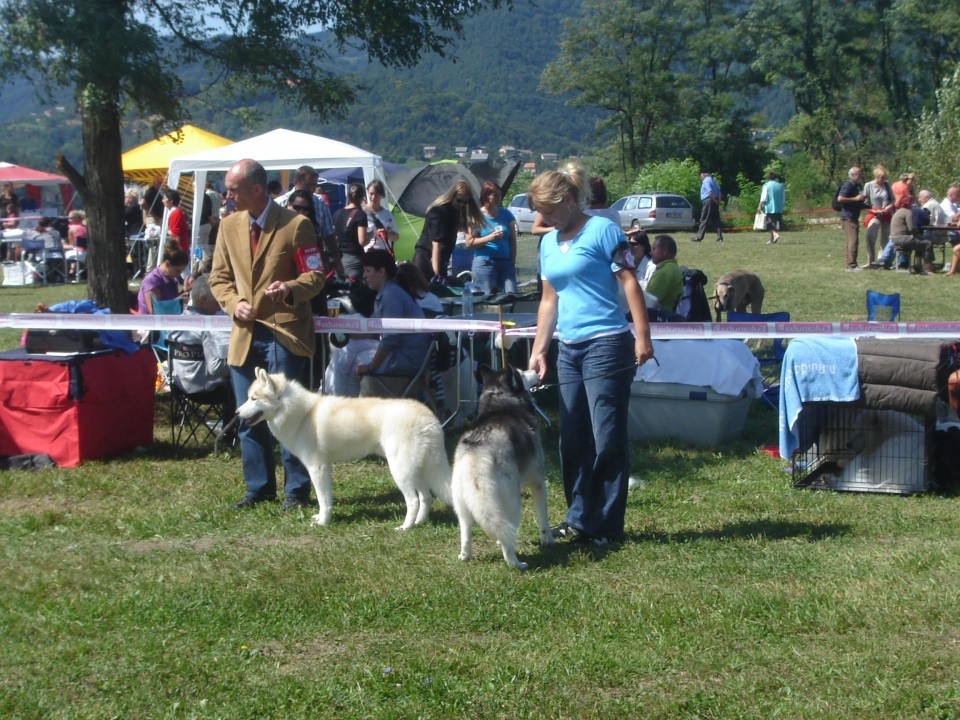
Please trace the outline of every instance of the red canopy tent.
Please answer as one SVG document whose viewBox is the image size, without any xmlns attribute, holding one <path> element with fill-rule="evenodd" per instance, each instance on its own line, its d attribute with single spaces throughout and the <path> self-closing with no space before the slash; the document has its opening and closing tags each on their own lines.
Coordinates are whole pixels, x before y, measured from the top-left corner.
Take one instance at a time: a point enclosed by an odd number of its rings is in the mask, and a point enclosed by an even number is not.
<svg viewBox="0 0 960 720">
<path fill-rule="evenodd" d="M 25 186 L 25 193 L 40 206 L 41 200 L 39 188 L 43 186 L 59 186 L 64 208 L 69 207 L 72 201 L 72 189 L 66 177 L 4 162 L 0 162 L 0 184 L 11 183 L 16 186 L 21 185 Z"/>
</svg>

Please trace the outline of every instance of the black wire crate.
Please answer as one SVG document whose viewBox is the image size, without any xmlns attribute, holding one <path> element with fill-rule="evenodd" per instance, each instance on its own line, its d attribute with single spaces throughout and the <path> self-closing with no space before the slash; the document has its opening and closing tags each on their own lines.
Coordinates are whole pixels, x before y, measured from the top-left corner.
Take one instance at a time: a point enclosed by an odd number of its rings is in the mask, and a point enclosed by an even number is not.
<svg viewBox="0 0 960 720">
<path fill-rule="evenodd" d="M 906 494 L 926 492 L 933 487 L 933 446 L 934 424 L 922 417 L 898 411 L 863 408 L 841 403 L 811 403 L 804 405 L 804 412 L 799 421 L 800 448 L 792 459 L 792 474 L 794 487 L 845 491 Z"/>
</svg>

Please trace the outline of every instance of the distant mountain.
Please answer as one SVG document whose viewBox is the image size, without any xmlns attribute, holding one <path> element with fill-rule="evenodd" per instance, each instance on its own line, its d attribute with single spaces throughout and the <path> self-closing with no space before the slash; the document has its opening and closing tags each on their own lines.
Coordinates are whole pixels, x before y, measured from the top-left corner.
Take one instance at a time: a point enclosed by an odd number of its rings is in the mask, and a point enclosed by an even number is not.
<svg viewBox="0 0 960 720">
<path fill-rule="evenodd" d="M 445 58 L 429 56 L 413 69 L 393 70 L 369 61 L 364 53 L 348 52 L 337 58 L 335 65 L 356 77 L 358 86 L 365 86 L 345 120 L 321 123 L 309 113 L 279 103 L 269 88 L 262 88 L 257 97 L 231 107 L 212 107 L 198 104 L 190 122 L 225 137 L 241 139 L 279 127 L 329 136 L 375 152 L 391 162 L 423 161 L 423 146 L 435 146 L 437 158 L 452 158 L 456 147 L 485 147 L 493 154 L 503 145 L 530 151 L 535 162 L 543 152 L 560 156 L 589 153 L 600 144 L 610 140 L 596 137 L 595 127 L 602 115 L 598 111 L 566 107 L 564 99 L 547 95 L 537 88 L 543 68 L 555 58 L 564 18 L 577 18 L 583 0 L 515 0 L 513 10 L 486 11 L 464 22 L 465 33 Z M 69 93 L 64 92 L 57 107 L 40 107 L 27 83 L 20 80 L 2 87 L 0 107 L 0 159 L 51 171 L 54 153 L 61 152 L 77 164 L 81 159 L 79 122 Z M 792 113 L 792 105 L 782 89 L 767 89 L 757 94 L 756 109 L 773 126 L 785 124 Z M 124 127 L 124 147 L 128 149 L 151 139 L 144 123 L 131 120 Z M 183 77 L 196 77 L 196 68 L 185 69 Z"/>
<path fill-rule="evenodd" d="M 436 146 L 439 157 L 452 157 L 453 147 L 484 146 L 495 152 L 501 145 L 564 155 L 587 150 L 597 142 L 593 131 L 600 114 L 594 111 L 565 107 L 563 100 L 538 91 L 539 77 L 545 65 L 556 57 L 562 18 L 577 16 L 581 0 L 550 0 L 547 8 L 519 0 L 512 11 L 488 11 L 466 21 L 464 37 L 445 58 L 430 55 L 412 70 L 392 70 L 368 61 L 362 53 L 345 54 L 337 64 L 349 70 L 366 89 L 358 92 L 358 100 L 344 121 L 319 123 L 306 111 L 298 112 L 264 101 L 256 107 L 264 116 L 254 129 L 261 132 L 279 126 L 330 136 L 375 152 L 394 162 L 421 159 L 424 146 Z"/>
<path fill-rule="evenodd" d="M 366 86 L 344 121 L 320 123 L 308 113 L 277 103 L 265 88 L 249 109 L 256 110 L 254 123 L 245 126 L 233 108 L 197 108 L 192 123 L 221 135 L 238 139 L 279 127 L 325 135 L 371 150 L 394 162 L 422 159 L 424 146 L 436 146 L 437 157 L 453 157 L 453 148 L 484 146 L 494 153 L 504 144 L 532 152 L 534 160 L 542 153 L 568 154 L 586 152 L 598 143 L 593 130 L 600 115 L 594 111 L 565 107 L 563 100 L 538 91 L 539 76 L 544 66 L 556 56 L 562 18 L 577 15 L 581 0 L 551 0 L 540 5 L 518 0 L 512 11 L 488 11 L 466 21 L 464 38 L 452 47 L 447 58 L 429 56 L 413 69 L 395 71 L 367 61 L 365 53 L 349 53 L 338 59 L 337 64 L 355 75 L 359 85 Z M 57 109 L 40 107 L 26 82 L 17 81 L 2 88 L 3 101 L 0 105 L 0 159 L 50 170 L 55 152 L 80 162 L 80 129 L 68 92 Z M 150 138 L 134 136 L 128 123 L 124 147 L 132 147 Z"/>
</svg>

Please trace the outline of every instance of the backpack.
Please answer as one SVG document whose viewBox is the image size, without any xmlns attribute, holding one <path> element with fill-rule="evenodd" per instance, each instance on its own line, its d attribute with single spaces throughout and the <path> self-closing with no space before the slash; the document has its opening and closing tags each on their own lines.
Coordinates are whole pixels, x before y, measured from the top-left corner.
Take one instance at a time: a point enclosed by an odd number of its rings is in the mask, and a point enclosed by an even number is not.
<svg viewBox="0 0 960 720">
<path fill-rule="evenodd" d="M 705 289 L 708 277 L 699 269 L 688 269 L 683 272 L 683 291 L 674 312 L 679 315 L 687 322 L 710 322 L 712 317 Z"/>
<path fill-rule="evenodd" d="M 832 209 L 838 212 L 842 210 L 842 205 L 839 200 L 840 193 L 843 187 L 844 183 L 841 183 L 834 194 L 832 201 Z"/>
</svg>

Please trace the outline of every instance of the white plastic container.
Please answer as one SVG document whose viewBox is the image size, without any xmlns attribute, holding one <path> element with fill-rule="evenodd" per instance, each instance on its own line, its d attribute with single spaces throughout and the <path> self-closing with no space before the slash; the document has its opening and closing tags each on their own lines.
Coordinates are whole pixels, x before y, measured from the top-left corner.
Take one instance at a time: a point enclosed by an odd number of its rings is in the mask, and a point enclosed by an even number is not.
<svg viewBox="0 0 960 720">
<path fill-rule="evenodd" d="M 631 440 L 646 441 L 674 439 L 699 447 L 712 447 L 739 437 L 742 433 L 751 403 L 755 394 L 751 383 L 738 396 L 718 394 L 708 387 L 671 383 L 634 382 L 631 387 L 628 432 Z"/>
</svg>

